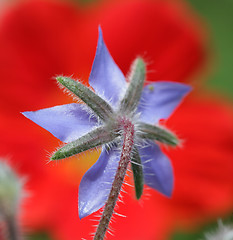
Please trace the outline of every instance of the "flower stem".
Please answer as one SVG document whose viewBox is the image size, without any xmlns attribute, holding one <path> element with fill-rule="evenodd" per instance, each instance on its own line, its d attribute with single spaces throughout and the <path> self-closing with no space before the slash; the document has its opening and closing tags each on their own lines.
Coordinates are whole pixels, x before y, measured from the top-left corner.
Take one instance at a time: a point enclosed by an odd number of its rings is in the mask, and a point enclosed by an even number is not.
<svg viewBox="0 0 233 240">
<path fill-rule="evenodd" d="M 114 210 L 124 180 L 128 165 L 131 159 L 131 152 L 133 147 L 134 141 L 134 125 L 129 121 L 125 119 L 121 119 L 121 125 L 123 126 L 124 134 L 124 138 L 121 156 L 114 180 L 112 186 L 109 196 L 105 205 L 105 207 L 95 234 L 94 239 L 95 240 L 103 240 L 104 238 L 110 222 L 110 220 L 114 212 Z"/>
</svg>

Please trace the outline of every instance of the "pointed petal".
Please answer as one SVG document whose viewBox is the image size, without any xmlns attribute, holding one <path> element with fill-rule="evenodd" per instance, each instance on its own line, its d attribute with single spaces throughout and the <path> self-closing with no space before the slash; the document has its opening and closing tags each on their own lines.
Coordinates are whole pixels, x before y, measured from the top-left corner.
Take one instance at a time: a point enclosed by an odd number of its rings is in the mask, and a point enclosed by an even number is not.
<svg viewBox="0 0 233 240">
<path fill-rule="evenodd" d="M 21 113 L 26 117 L 47 130 L 60 140 L 64 142 L 70 142 L 75 140 L 88 132 L 98 124 L 96 118 L 90 116 L 89 113 L 84 110 L 82 105 L 73 103 L 71 104 L 57 106 L 36 111 L 27 112 Z"/>
<path fill-rule="evenodd" d="M 96 92 L 102 96 L 106 101 L 112 100 L 112 104 L 116 104 L 119 100 L 121 94 L 123 96 L 126 90 L 126 83 L 125 78 L 123 74 L 112 58 L 104 42 L 102 34 L 101 28 L 99 28 L 99 36 L 97 48 L 95 57 L 91 73 L 89 78 L 89 82 Z"/>
<path fill-rule="evenodd" d="M 112 147 L 108 152 L 104 147 L 99 158 L 97 162 L 86 172 L 81 181 L 79 188 L 79 215 L 80 219 L 87 216 L 96 211 L 100 209 L 105 203 L 107 199 L 111 189 L 112 183 L 114 179 L 120 158 L 120 151 L 117 150 L 116 147 Z"/>
<path fill-rule="evenodd" d="M 187 85 L 179 83 L 162 81 L 147 85 L 143 90 L 138 108 L 138 112 L 140 112 L 141 116 L 140 120 L 148 123 L 153 124 L 157 123 L 160 119 L 164 119 L 168 118 L 186 95 L 191 91 L 191 87 Z"/>
<path fill-rule="evenodd" d="M 172 193 L 174 181 L 173 176 L 173 172 L 171 164 L 169 159 L 163 154 L 158 145 L 151 141 L 148 145 L 146 145 L 143 147 L 139 148 L 140 158 L 141 156 L 141 161 L 143 165 L 143 170 L 145 183 L 149 186 L 157 190 L 163 194 L 170 197 Z"/>
</svg>

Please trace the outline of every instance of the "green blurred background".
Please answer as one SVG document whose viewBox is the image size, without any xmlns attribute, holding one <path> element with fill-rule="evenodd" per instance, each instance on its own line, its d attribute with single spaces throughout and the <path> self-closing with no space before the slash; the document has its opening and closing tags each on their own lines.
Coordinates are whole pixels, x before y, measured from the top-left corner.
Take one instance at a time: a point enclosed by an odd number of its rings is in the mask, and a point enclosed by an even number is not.
<svg viewBox="0 0 233 240">
<path fill-rule="evenodd" d="M 211 74 L 206 83 L 206 87 L 210 88 L 221 93 L 232 101 L 233 99 L 233 34 L 233 0 L 187 0 L 196 11 L 201 17 L 209 30 L 209 46 L 214 55 L 214 65 L 211 70 Z"/>
</svg>

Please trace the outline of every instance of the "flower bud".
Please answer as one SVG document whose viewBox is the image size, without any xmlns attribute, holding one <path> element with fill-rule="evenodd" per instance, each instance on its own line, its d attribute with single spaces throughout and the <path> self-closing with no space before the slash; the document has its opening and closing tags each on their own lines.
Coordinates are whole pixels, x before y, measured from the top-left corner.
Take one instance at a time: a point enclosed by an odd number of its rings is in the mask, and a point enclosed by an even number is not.
<svg viewBox="0 0 233 240">
<path fill-rule="evenodd" d="M 18 211 L 19 203 L 22 195 L 22 191 L 23 181 L 20 179 L 18 177 L 8 164 L 2 159 L 0 159 L 0 217 L 2 218 L 15 216 L 17 211 Z"/>
</svg>

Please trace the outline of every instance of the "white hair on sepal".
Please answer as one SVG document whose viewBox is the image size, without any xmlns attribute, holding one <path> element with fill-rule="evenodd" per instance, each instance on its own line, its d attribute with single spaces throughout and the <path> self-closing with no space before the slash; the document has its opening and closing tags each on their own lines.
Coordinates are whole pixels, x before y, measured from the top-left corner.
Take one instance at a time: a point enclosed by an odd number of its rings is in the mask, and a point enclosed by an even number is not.
<svg viewBox="0 0 233 240">
<path fill-rule="evenodd" d="M 152 162 L 153 160 L 154 159 L 149 159 L 145 161 L 144 161 L 142 165 L 144 169 L 145 168 L 149 168 L 145 166 L 146 164 Z"/>
<path fill-rule="evenodd" d="M 56 164 L 56 165 L 60 162 L 64 160 L 64 159 L 55 160 L 51 160 L 52 157 L 58 150 L 66 145 L 66 143 L 65 143 L 61 141 L 60 141 L 58 146 L 56 146 L 55 150 L 51 152 L 46 152 L 48 153 L 47 155 L 48 159 L 47 164 L 50 164 L 52 162 Z"/>
<path fill-rule="evenodd" d="M 143 193 L 141 197 L 138 202 L 140 207 L 143 208 L 145 204 L 146 205 L 147 204 L 146 201 L 149 201 L 151 198 L 152 193 L 151 195 L 152 190 L 154 192 L 155 190 L 149 187 L 144 183 L 143 189 Z"/>
<path fill-rule="evenodd" d="M 131 118 L 132 123 L 133 123 L 135 128 L 137 129 L 140 121 L 141 113 L 142 112 L 137 112 L 137 108 L 136 108 L 133 113 L 133 116 Z"/>
<path fill-rule="evenodd" d="M 144 173 L 145 176 L 155 176 L 157 175 L 153 172 L 149 173 Z M 149 184 L 153 184 L 153 182 L 146 182 Z"/>
<path fill-rule="evenodd" d="M 62 84 L 58 81 L 57 80 L 58 77 L 62 77 L 67 78 L 67 77 L 75 81 L 82 83 L 82 81 L 74 79 L 72 74 L 71 76 L 57 75 L 59 76 L 54 77 L 54 78 L 56 81 L 58 87 L 67 95 L 72 98 L 75 102 L 80 103 L 84 103 L 80 98 L 68 89 Z"/>
<path fill-rule="evenodd" d="M 130 162 L 135 165 L 143 167 L 143 164 L 141 164 L 131 160 Z"/>
<path fill-rule="evenodd" d="M 58 81 L 57 80 L 57 84 L 59 88 L 63 90 L 64 93 L 71 97 L 77 103 L 82 105 L 83 110 L 85 110 L 90 116 L 89 120 L 90 119 L 93 117 L 95 117 L 99 125 L 103 124 L 102 120 L 99 117 L 86 103 L 71 91 L 68 89 Z M 75 81 L 82 84 L 91 91 L 94 92 L 92 88 L 90 86 L 86 86 L 86 84 L 84 84 L 82 80 L 78 79 L 75 79 L 71 76 L 67 78 L 70 78 Z M 66 77 L 68 76 L 59 76 L 62 77 Z M 57 77 L 59 77 L 58 75 Z"/>
<path fill-rule="evenodd" d="M 138 136 L 136 140 L 138 141 L 135 141 L 135 146 L 138 148 L 142 148 L 143 149 L 147 147 L 151 146 L 151 142 L 155 142 L 153 140 L 141 138 L 139 137 Z"/>
<path fill-rule="evenodd" d="M 95 115 L 92 109 L 85 103 L 81 104 L 80 105 L 81 109 L 86 112 L 89 116 L 89 118 L 90 120 L 92 116 L 96 116 Z"/>
<path fill-rule="evenodd" d="M 144 98 L 143 95 L 141 95 L 140 100 L 140 102 L 139 102 L 142 107 L 146 106 L 150 106 L 150 105 L 147 100 L 147 99 Z"/>
<path fill-rule="evenodd" d="M 58 150 L 66 145 L 66 143 L 61 142 L 58 147 L 57 146 L 53 152 L 49 152 L 47 151 L 48 155 L 47 153 L 48 159 L 47 164 L 50 164 L 51 162 L 55 164 L 56 166 L 61 163 L 61 162 L 66 161 L 66 162 L 74 158 L 78 158 L 77 159 L 80 157 L 86 156 L 87 153 L 90 152 L 88 153 L 96 152 L 100 152 L 100 150 L 101 146 L 97 146 L 93 148 L 85 150 L 85 151 L 75 154 L 74 155 L 65 157 L 61 159 L 55 160 L 51 160 L 52 155 L 56 153 Z"/>
<path fill-rule="evenodd" d="M 98 127 L 99 126 L 103 124 L 103 122 L 97 114 L 85 103 L 80 103 L 80 105 L 83 111 L 85 111 L 89 116 L 89 122 L 91 122 L 91 119 L 94 118 L 97 122 L 96 126 Z"/>
<path fill-rule="evenodd" d="M 175 135 L 178 140 L 178 144 L 176 146 L 172 146 L 168 144 L 157 141 L 156 142 L 157 144 L 161 144 L 164 148 L 165 146 L 167 150 L 169 148 L 174 148 L 179 147 L 177 148 L 182 148 L 185 142 L 185 141 L 182 137 L 178 136 L 181 134 L 178 134 L 176 130 L 173 130 L 169 125 L 169 127 L 168 129 L 165 125 L 158 123 L 154 125 L 156 126 L 174 135 Z"/>
<path fill-rule="evenodd" d="M 51 151 L 49 151 L 46 149 L 45 148 L 46 156 L 46 165 L 54 161 L 52 160 L 51 159 L 52 155 L 57 151 L 55 150 L 51 153 Z M 59 147 L 55 148 L 57 149 Z"/>
<path fill-rule="evenodd" d="M 108 98 L 105 96 L 104 91 L 103 89 L 100 93 L 100 91 L 95 92 L 97 91 L 92 91 L 96 93 L 94 94 L 96 94 L 105 101 L 106 101 L 112 108 L 114 104 L 113 103 L 113 98 L 112 97 Z"/>
<path fill-rule="evenodd" d="M 108 154 L 111 149 L 115 146 L 116 146 L 117 142 L 117 141 L 116 137 L 114 140 L 107 143 L 103 144 L 103 147 Z M 118 146 L 115 150 L 118 151 L 119 151 L 119 150 Z"/>
<path fill-rule="evenodd" d="M 93 93 L 94 91 L 96 95 L 97 93 L 98 96 L 106 101 L 109 101 L 107 100 L 106 99 L 106 98 L 104 94 L 104 93 L 103 89 L 100 93 L 100 91 L 96 91 L 93 89 L 92 88 Z"/>
<path fill-rule="evenodd" d="M 145 69 L 146 74 L 148 72 L 147 70 L 149 63 L 147 60 L 144 59 L 147 57 L 139 55 L 137 56 L 136 57 L 131 64 L 130 68 L 126 75 L 126 82 L 129 83 L 130 83 L 131 78 L 132 80 L 132 75 L 135 71 L 136 66 L 135 65 L 136 60 L 140 58 L 141 60 L 142 58 L 145 65 L 146 71 Z M 146 76 L 144 77 L 146 78 Z M 144 80 L 146 81 L 146 79 Z"/>
</svg>

